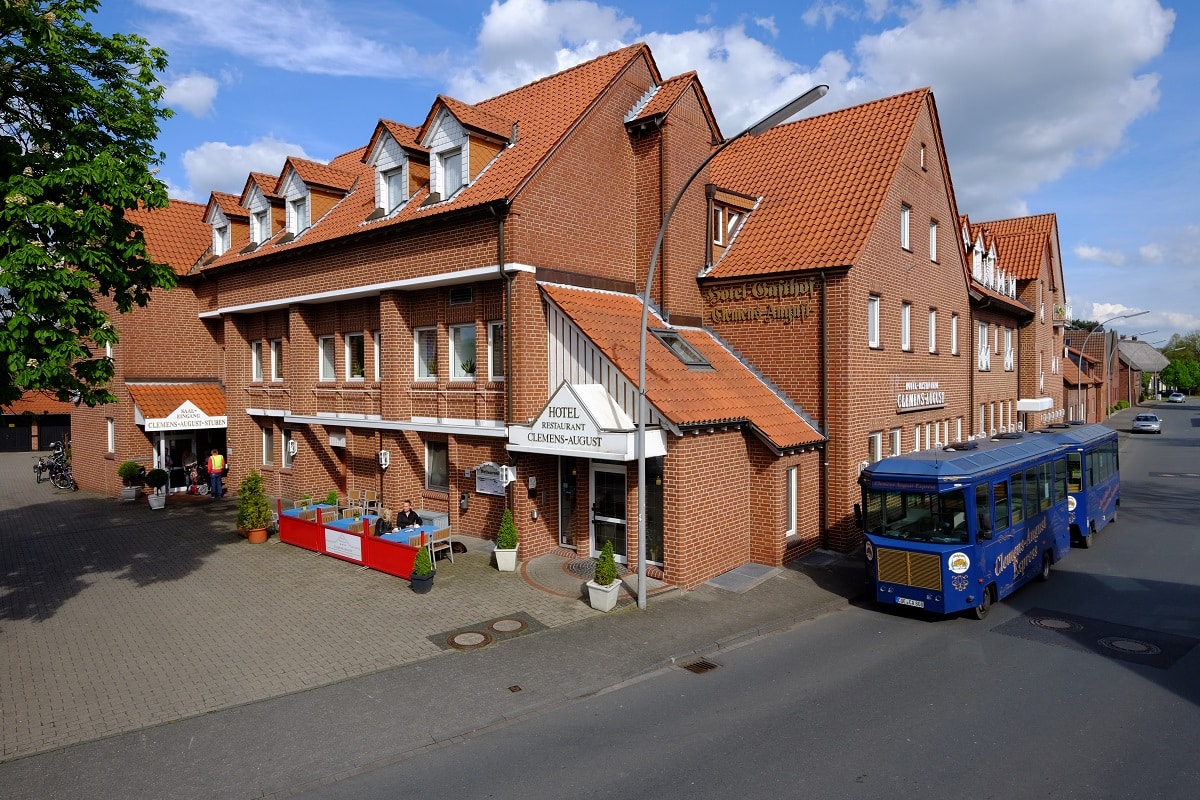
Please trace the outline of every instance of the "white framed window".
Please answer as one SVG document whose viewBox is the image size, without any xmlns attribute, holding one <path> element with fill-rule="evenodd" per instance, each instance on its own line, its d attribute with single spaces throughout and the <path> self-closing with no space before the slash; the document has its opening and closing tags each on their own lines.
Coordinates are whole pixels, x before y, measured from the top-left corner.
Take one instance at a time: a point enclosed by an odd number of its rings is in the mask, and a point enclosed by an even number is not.
<svg viewBox="0 0 1200 800">
<path fill-rule="evenodd" d="M 955 441 L 959 442 L 963 441 L 962 436 L 962 425 L 963 421 L 961 417 L 955 419 Z"/>
<path fill-rule="evenodd" d="M 426 488 L 435 491 L 449 491 L 448 446 L 446 442 L 428 441 L 426 445 Z"/>
<path fill-rule="evenodd" d="M 872 295 L 868 299 L 868 343 L 869 347 L 876 348 L 880 347 L 880 297 Z"/>
<path fill-rule="evenodd" d="M 218 256 L 228 251 L 231 243 L 231 232 L 229 224 L 213 226 L 213 254 Z"/>
<path fill-rule="evenodd" d="M 318 341 L 319 345 L 319 380 L 328 382 L 336 380 L 335 356 L 335 348 L 334 337 L 330 336 L 321 336 Z"/>
<path fill-rule="evenodd" d="M 957 314 L 951 314 L 950 323 L 951 351 L 951 355 L 958 355 L 958 326 L 959 318 Z"/>
<path fill-rule="evenodd" d="M 359 332 L 345 334 L 345 346 L 346 380 L 360 381 L 365 379 L 365 347 L 364 334 Z"/>
<path fill-rule="evenodd" d="M 896 456 L 901 454 L 902 440 L 902 432 L 901 428 L 894 428 L 890 430 L 889 456 Z"/>
<path fill-rule="evenodd" d="M 901 305 L 901 347 L 903 351 L 911 351 L 911 304 L 906 302 Z"/>
<path fill-rule="evenodd" d="M 911 249 L 910 233 L 911 223 L 911 207 L 906 204 L 902 204 L 900 211 L 900 244 L 903 249 L 907 250 Z"/>
<path fill-rule="evenodd" d="M 417 379 L 436 379 L 438 374 L 436 335 L 436 329 L 431 327 L 414 329 L 414 374 Z"/>
<path fill-rule="evenodd" d="M 115 452 L 115 421 L 113 417 L 106 417 L 106 451 L 109 455 Z"/>
<path fill-rule="evenodd" d="M 301 197 L 289 201 L 287 207 L 287 217 L 288 231 L 294 234 L 299 234 L 310 226 L 310 220 L 309 199 L 307 194 Z"/>
<path fill-rule="evenodd" d="M 373 380 L 377 382 L 381 381 L 381 335 L 379 331 L 374 331 L 372 335 L 373 343 Z"/>
<path fill-rule="evenodd" d="M 296 441 L 294 437 L 294 431 L 286 429 L 282 431 L 282 443 L 281 464 L 283 469 L 292 469 L 294 461 L 294 453 L 296 446 Z"/>
<path fill-rule="evenodd" d="M 928 320 L 928 348 L 930 353 L 937 353 L 937 311 L 930 308 Z"/>
<path fill-rule="evenodd" d="M 470 325 L 450 326 L 450 355 L 452 363 L 451 377 L 460 380 L 475 380 L 476 372 L 476 332 L 474 323 Z"/>
<path fill-rule="evenodd" d="M 712 236 L 714 245 L 723 246 L 725 243 L 725 210 L 722 206 L 714 205 L 712 211 Z"/>
<path fill-rule="evenodd" d="M 488 337 L 489 369 L 488 380 L 495 382 L 504 380 L 505 374 L 504 341 L 504 324 L 501 320 L 487 323 Z"/>
<path fill-rule="evenodd" d="M 271 236 L 271 211 L 269 209 L 252 214 L 251 219 L 251 234 L 255 244 L 260 244 L 268 240 Z"/>
<path fill-rule="evenodd" d="M 382 206 L 389 214 L 393 212 L 407 199 L 406 184 L 404 177 L 404 168 L 400 167 L 383 173 L 382 178 L 382 184 L 385 196 Z"/>
<path fill-rule="evenodd" d="M 883 434 L 880 430 L 868 434 L 868 461 L 874 463 L 882 460 L 883 456 L 882 448 L 883 444 Z"/>
<path fill-rule="evenodd" d="M 981 371 L 990 371 L 990 364 L 991 352 L 988 334 L 988 323 L 979 323 L 979 334 L 978 369 Z"/>
<path fill-rule="evenodd" d="M 926 145 L 922 143 L 920 147 L 919 160 L 919 165 L 922 170 L 926 170 Z"/>
<path fill-rule="evenodd" d="M 785 508 L 786 524 L 785 535 L 789 537 L 795 536 L 798 532 L 798 495 L 797 491 L 798 475 L 798 469 L 795 465 L 786 469 L 785 477 Z"/>
<path fill-rule="evenodd" d="M 1010 372 L 1015 369 L 1015 350 L 1013 344 L 1013 329 L 1005 327 L 1004 332 L 1004 370 Z"/>
<path fill-rule="evenodd" d="M 264 466 L 270 466 L 274 465 L 274 445 L 273 428 L 263 426 L 262 431 L 262 462 Z"/>
<path fill-rule="evenodd" d="M 253 341 L 251 344 L 251 361 L 252 381 L 260 383 L 263 379 L 263 364 L 262 341 Z"/>
<path fill-rule="evenodd" d="M 111 342 L 105 344 L 105 357 L 110 360 L 114 359 L 113 358 L 113 347 Z"/>
<path fill-rule="evenodd" d="M 980 404 L 979 409 L 978 428 L 978 432 L 985 435 L 987 432 L 985 415 L 986 411 L 986 404 Z"/>
<path fill-rule="evenodd" d="M 929 224 L 929 257 L 931 262 L 937 262 L 937 242 L 938 224 L 936 220 L 931 220 Z"/>
<path fill-rule="evenodd" d="M 918 423 L 914 425 L 914 445 L 913 452 L 919 452 L 922 448 L 921 444 L 922 440 L 922 425 Z"/>
<path fill-rule="evenodd" d="M 280 339 L 273 339 L 270 344 L 271 350 L 271 375 L 272 381 L 281 381 L 284 379 L 283 368 L 283 341 Z"/>
<path fill-rule="evenodd" d="M 455 149 L 438 155 L 441 168 L 442 181 L 443 185 L 442 199 L 448 199 L 461 189 L 464 183 L 464 174 L 462 166 L 462 149 Z"/>
</svg>

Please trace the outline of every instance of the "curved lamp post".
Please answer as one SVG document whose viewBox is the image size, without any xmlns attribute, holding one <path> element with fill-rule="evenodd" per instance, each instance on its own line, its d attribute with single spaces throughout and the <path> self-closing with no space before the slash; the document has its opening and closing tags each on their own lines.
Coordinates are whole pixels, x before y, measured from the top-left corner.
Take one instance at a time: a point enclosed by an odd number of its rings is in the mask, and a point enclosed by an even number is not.
<svg viewBox="0 0 1200 800">
<path fill-rule="evenodd" d="M 1082 374 L 1082 361 L 1086 354 L 1086 350 L 1088 342 L 1093 334 L 1110 322 L 1122 319 L 1128 319 L 1140 316 L 1149 313 L 1149 310 L 1121 315 L 1111 317 L 1097 324 L 1088 334 L 1085 338 L 1081 351 L 1081 357 L 1079 363 L 1080 371 L 1081 375 L 1080 380 L 1077 384 L 1077 406 L 1081 390 Z M 1106 356 L 1105 373 L 1106 382 L 1109 379 L 1109 363 L 1110 359 L 1106 347 Z M 1083 417 L 1082 421 L 1086 424 L 1087 420 L 1086 407 L 1086 396 L 1084 400 Z"/>
<path fill-rule="evenodd" d="M 724 140 L 699 164 L 683 184 L 667 211 L 660 225 L 650 261 L 643 295 L 639 339 L 637 426 L 636 444 L 638 465 L 638 554 L 638 586 L 637 605 L 639 609 L 646 609 L 646 422 L 647 414 L 646 389 L 646 356 L 648 319 L 651 293 L 655 271 L 668 223 L 690 185 L 713 159 L 731 144 L 746 135 L 757 136 L 785 121 L 826 94 L 829 87 L 823 84 L 812 88 L 732 137 Z"/>
</svg>

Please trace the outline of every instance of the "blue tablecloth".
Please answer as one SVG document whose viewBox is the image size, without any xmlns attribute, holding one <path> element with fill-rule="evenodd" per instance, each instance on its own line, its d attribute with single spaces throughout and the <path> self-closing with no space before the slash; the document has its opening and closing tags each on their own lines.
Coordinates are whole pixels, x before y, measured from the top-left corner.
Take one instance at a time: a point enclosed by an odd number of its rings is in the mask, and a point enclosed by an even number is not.
<svg viewBox="0 0 1200 800">
<path fill-rule="evenodd" d="M 365 519 L 368 523 L 368 530 L 373 531 L 374 525 L 379 516 L 367 515 L 366 516 L 357 518 L 351 517 L 325 521 L 323 523 L 324 527 L 333 528 L 338 530 L 351 531 L 358 533 L 362 533 L 362 520 Z"/>
<path fill-rule="evenodd" d="M 420 544 L 420 536 L 423 532 L 428 538 L 436 528 L 432 525 L 423 525 L 412 528 L 405 528 L 395 532 L 383 534 L 380 538 L 390 541 L 416 545 Z"/>
<path fill-rule="evenodd" d="M 320 509 L 324 517 L 330 516 L 332 512 L 336 512 L 336 506 L 321 504 L 309 506 L 307 510 L 315 509 Z M 305 508 L 292 508 L 288 509 L 284 509 L 282 513 L 286 516 L 298 517 L 302 511 L 306 510 Z"/>
</svg>

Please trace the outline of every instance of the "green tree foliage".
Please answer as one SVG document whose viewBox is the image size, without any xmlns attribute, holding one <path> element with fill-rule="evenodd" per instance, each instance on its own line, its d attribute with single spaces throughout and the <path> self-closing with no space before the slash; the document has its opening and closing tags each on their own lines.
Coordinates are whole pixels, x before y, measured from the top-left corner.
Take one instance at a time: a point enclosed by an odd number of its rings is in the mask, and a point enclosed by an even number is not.
<svg viewBox="0 0 1200 800">
<path fill-rule="evenodd" d="M 127 209 L 166 206 L 166 188 L 153 174 L 164 156 L 153 149 L 160 120 L 170 116 L 170 110 L 159 105 L 164 90 L 155 76 L 166 68 L 166 54 L 136 35 L 101 36 L 83 17 L 97 9 L 99 0 L 0 0 L 0 355 L 6 368 L 0 382 L 0 403 L 14 399 L 26 390 L 43 390 L 63 400 L 75 398 L 92 405 L 114 400 L 105 387 L 113 368 L 102 349 L 119 338 L 105 307 L 124 313 L 147 302 L 152 288 L 174 286 L 175 273 L 149 259 L 140 229 L 125 219 Z"/>
<path fill-rule="evenodd" d="M 1200 384 L 1200 362 L 1188 357 L 1177 360 L 1172 360 L 1166 368 L 1161 372 L 1160 377 L 1163 384 L 1169 387 L 1174 387 L 1190 395 Z"/>
</svg>

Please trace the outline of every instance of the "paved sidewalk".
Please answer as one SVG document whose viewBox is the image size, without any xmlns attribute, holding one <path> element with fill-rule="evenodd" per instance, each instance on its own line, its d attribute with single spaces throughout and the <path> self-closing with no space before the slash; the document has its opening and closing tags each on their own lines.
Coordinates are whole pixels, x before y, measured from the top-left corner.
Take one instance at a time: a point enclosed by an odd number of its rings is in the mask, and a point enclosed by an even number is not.
<svg viewBox="0 0 1200 800">
<path fill-rule="evenodd" d="M 818 554 L 793 568 L 777 569 L 750 566 L 688 593 L 652 583 L 647 610 L 638 612 L 629 596 L 608 616 L 592 610 L 581 593 L 584 579 L 570 557 L 550 554 L 526 563 L 519 573 L 498 573 L 491 563 L 490 545 L 477 539 L 450 564 L 441 560 L 433 592 L 417 596 L 403 580 L 279 543 L 252 545 L 234 533 L 234 501 L 172 496 L 163 511 L 83 492 L 68 493 L 35 483 L 30 453 L 0 455 L 0 784 L 50 797 L 49 784 L 60 784 L 64 796 L 269 796 L 353 771 L 588 693 L 695 653 L 707 653 L 846 605 L 862 586 L 856 561 Z M 415 706 L 429 706 L 425 715 L 410 714 Z"/>
</svg>

